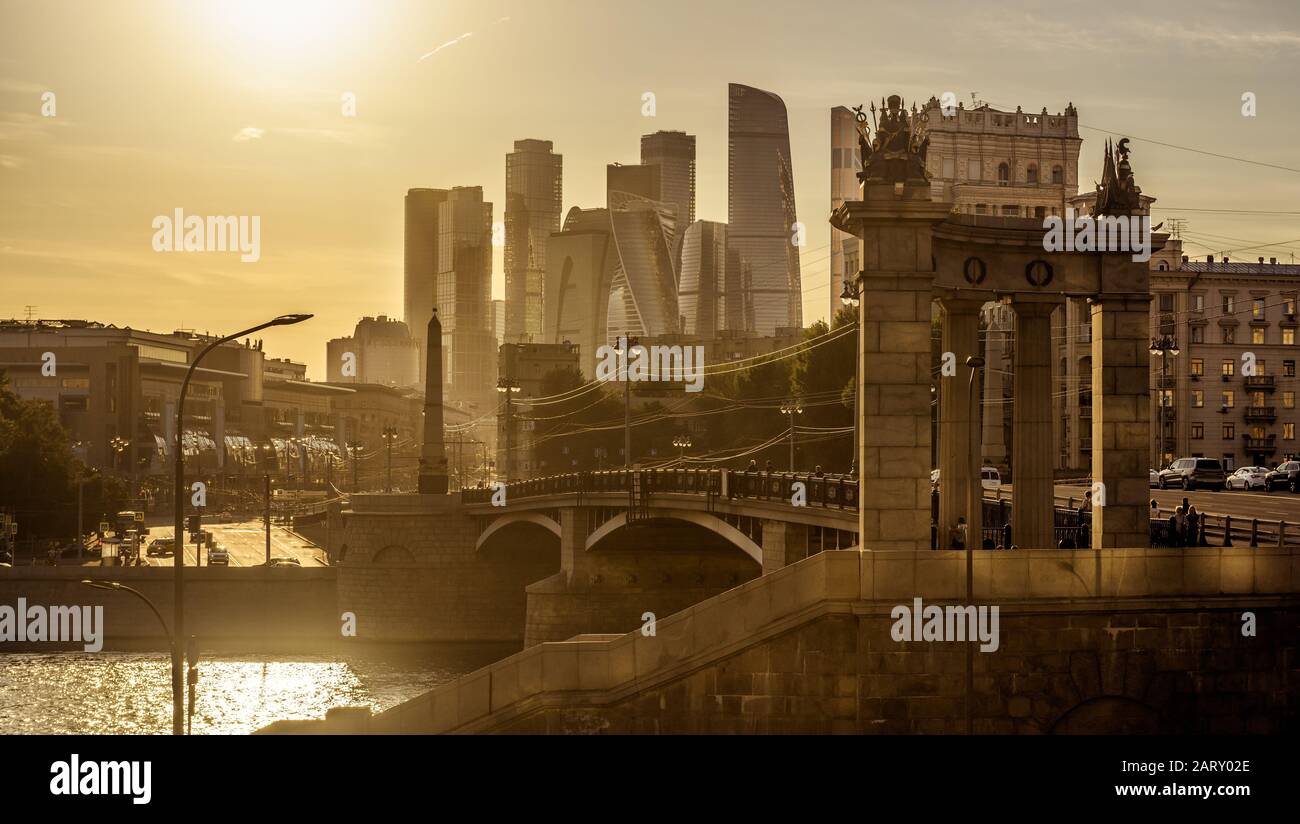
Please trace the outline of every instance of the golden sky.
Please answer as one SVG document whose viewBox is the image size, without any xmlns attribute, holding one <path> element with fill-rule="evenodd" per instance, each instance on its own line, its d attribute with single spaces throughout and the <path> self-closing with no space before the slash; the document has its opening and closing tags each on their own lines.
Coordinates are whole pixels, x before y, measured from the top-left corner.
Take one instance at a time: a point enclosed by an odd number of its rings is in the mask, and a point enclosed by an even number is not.
<svg viewBox="0 0 1300 824">
<path fill-rule="evenodd" d="M 268 0 L 105 2 L 0 0 L 0 317 L 21 316 L 29 303 L 40 317 L 86 318 L 163 332 L 182 327 L 224 333 L 291 310 L 316 313 L 312 322 L 266 334 L 268 353 L 307 362 L 312 378 L 324 377 L 325 340 L 347 334 L 361 315 L 401 315 L 403 194 L 413 186 L 481 185 L 502 219 L 505 156 L 516 138 L 550 139 L 564 156 L 564 208 L 603 206 L 605 163 L 638 161 L 640 134 L 680 128 L 698 136 L 697 218 L 726 221 L 727 82 L 745 83 L 779 93 L 789 108 L 798 216 L 809 227 L 803 262 L 805 322 L 824 316 L 829 264 L 829 109 L 899 92 L 909 100 L 949 91 L 1011 109 L 1059 111 L 1073 100 L 1084 126 L 1300 170 L 1295 78 L 1300 77 L 1300 15 L 1294 2 L 1141 4 L 683 1 L 579 0 L 372 2 Z M 1187 218 L 1189 253 L 1230 252 L 1239 261 L 1300 252 L 1300 174 L 1133 140 L 1132 160 L 1139 185 L 1157 200 L 1154 219 Z M 260 216 L 261 258 L 244 264 L 238 254 L 154 252 L 152 220 L 178 208 L 189 214 Z M 1101 131 L 1085 128 L 1080 177 L 1085 185 L 1100 177 Z M 1258 116 L 1241 117 L 1241 94 L 1257 95 Z M 1291 215 L 1161 210 L 1184 209 L 1291 211 Z M 641 95 L 656 94 L 656 117 L 641 116 Z M 504 281 L 498 249 L 493 287 L 500 298 Z M 356 116 L 343 115 L 343 94 L 355 94 Z M 54 93 L 54 116 L 42 113 L 45 93 Z M 1283 241 L 1291 244 L 1259 250 L 1241 247 Z"/>
</svg>

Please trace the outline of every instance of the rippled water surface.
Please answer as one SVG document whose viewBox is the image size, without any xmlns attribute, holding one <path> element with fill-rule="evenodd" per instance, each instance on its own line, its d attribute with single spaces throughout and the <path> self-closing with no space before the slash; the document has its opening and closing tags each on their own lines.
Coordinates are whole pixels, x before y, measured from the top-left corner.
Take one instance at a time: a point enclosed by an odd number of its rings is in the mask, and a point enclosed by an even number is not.
<svg viewBox="0 0 1300 824">
<path fill-rule="evenodd" d="M 201 661 L 193 725 L 194 734 L 244 734 L 281 719 L 320 719 L 331 706 L 367 705 L 376 710 L 386 709 L 510 653 L 508 649 L 451 647 L 404 650 L 400 655 L 378 652 L 343 655 L 214 655 Z M 166 653 L 20 653 L 0 655 L 0 734 L 27 733 L 84 734 L 169 734 L 171 726 L 170 658 Z"/>
</svg>

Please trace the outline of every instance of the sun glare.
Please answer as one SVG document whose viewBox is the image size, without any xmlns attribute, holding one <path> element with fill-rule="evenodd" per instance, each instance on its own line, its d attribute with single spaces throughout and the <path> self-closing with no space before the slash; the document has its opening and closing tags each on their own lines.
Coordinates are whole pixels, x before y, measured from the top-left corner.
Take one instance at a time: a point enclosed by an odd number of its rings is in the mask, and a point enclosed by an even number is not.
<svg viewBox="0 0 1300 824">
<path fill-rule="evenodd" d="M 225 44 L 251 55 L 264 56 L 270 54 L 300 58 L 315 50 L 328 57 L 329 47 L 345 36 L 363 13 L 364 5 L 353 0 L 225 0 L 219 3 L 202 3 L 199 7 L 204 27 Z"/>
</svg>

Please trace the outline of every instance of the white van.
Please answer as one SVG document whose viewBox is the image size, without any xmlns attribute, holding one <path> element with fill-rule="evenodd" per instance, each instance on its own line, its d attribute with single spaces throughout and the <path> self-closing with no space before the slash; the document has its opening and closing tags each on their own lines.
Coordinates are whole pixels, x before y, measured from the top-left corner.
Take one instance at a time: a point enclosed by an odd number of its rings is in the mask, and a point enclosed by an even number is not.
<svg viewBox="0 0 1300 824">
<path fill-rule="evenodd" d="M 1000 472 L 996 467 L 988 466 L 983 466 L 981 472 L 981 481 L 982 487 L 986 490 L 995 491 L 999 490 L 1001 485 Z"/>
</svg>

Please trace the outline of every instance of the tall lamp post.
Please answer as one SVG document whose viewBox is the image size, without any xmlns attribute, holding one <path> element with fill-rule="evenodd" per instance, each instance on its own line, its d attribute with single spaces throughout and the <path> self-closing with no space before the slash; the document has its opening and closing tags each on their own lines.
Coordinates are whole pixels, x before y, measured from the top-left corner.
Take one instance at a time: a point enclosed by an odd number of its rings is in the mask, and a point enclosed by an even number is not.
<svg viewBox="0 0 1300 824">
<path fill-rule="evenodd" d="M 970 355 L 966 360 L 966 364 L 971 370 L 968 388 L 971 414 L 970 451 L 969 460 L 970 474 L 967 486 L 967 501 L 966 572 L 967 605 L 974 605 L 973 578 L 973 552 L 976 541 L 982 541 L 982 513 L 979 508 L 982 504 L 980 419 L 977 393 L 979 385 L 976 375 L 985 365 L 985 358 Z M 968 639 L 966 651 L 966 695 L 964 705 L 965 731 L 968 736 L 972 733 L 973 666 L 974 644 Z"/>
<path fill-rule="evenodd" d="M 522 390 L 518 381 L 509 377 L 503 377 L 498 380 L 496 388 L 499 393 L 503 394 L 505 405 L 505 472 L 507 484 L 513 479 L 515 462 L 513 453 L 512 434 L 513 425 L 512 414 L 512 397 Z"/>
<path fill-rule="evenodd" d="M 386 476 L 385 492 L 392 493 L 392 448 L 397 436 L 397 429 L 393 426 L 384 426 L 382 432 L 382 436 L 385 442 L 387 455 Z"/>
<path fill-rule="evenodd" d="M 311 318 L 312 314 L 290 314 L 280 316 L 269 321 L 210 342 L 191 362 L 182 382 L 177 402 L 174 441 L 174 486 L 173 490 L 174 516 L 174 616 L 172 637 L 173 734 L 183 734 L 184 710 L 183 657 L 184 651 L 181 645 L 183 637 L 184 557 L 183 547 L 185 486 L 184 469 L 184 457 L 182 448 L 184 404 L 192 376 L 203 358 L 218 346 L 273 326 L 293 325 Z"/>
<path fill-rule="evenodd" d="M 637 337 L 622 336 L 618 340 L 615 352 L 623 356 L 624 364 L 622 374 L 624 386 L 625 416 L 625 435 L 624 440 L 625 468 L 630 470 L 632 466 L 631 433 L 630 424 L 630 383 L 629 364 L 632 354 L 632 350 L 640 344 Z"/>
<path fill-rule="evenodd" d="M 692 446 L 692 440 L 689 434 L 682 434 L 674 437 L 672 442 L 675 447 L 679 448 L 679 463 L 684 463 L 684 451 Z"/>
<path fill-rule="evenodd" d="M 795 468 L 795 415 L 802 414 L 803 410 L 800 400 L 795 399 L 784 401 L 780 408 L 781 413 L 789 416 L 790 420 L 789 429 L 789 452 L 790 470 L 793 474 Z"/>
<path fill-rule="evenodd" d="M 1166 384 L 1168 380 L 1168 356 L 1177 356 L 1180 350 L 1173 335 L 1164 335 L 1152 341 L 1149 350 L 1153 357 L 1159 355 L 1161 359 L 1161 380 L 1158 388 L 1159 406 L 1159 428 L 1156 441 L 1156 455 L 1155 468 L 1160 469 L 1165 465 L 1165 434 Z"/>
<path fill-rule="evenodd" d="M 854 357 L 855 365 L 854 372 L 853 439 L 853 452 L 851 460 L 850 475 L 857 481 L 857 465 L 859 449 L 859 432 L 858 403 L 859 387 L 857 386 L 859 361 L 861 354 L 860 332 L 855 337 Z M 843 283 L 843 288 L 840 298 L 843 306 L 857 308 L 861 303 L 861 289 L 858 281 L 851 281 L 846 279 Z M 858 319 L 858 312 L 854 311 L 854 325 L 860 330 L 861 325 Z"/>
<path fill-rule="evenodd" d="M 358 480 L 358 462 L 361 451 L 361 446 L 358 442 L 354 441 L 347 445 L 347 450 L 351 461 L 352 471 L 352 491 L 355 492 L 359 491 Z"/>
</svg>

